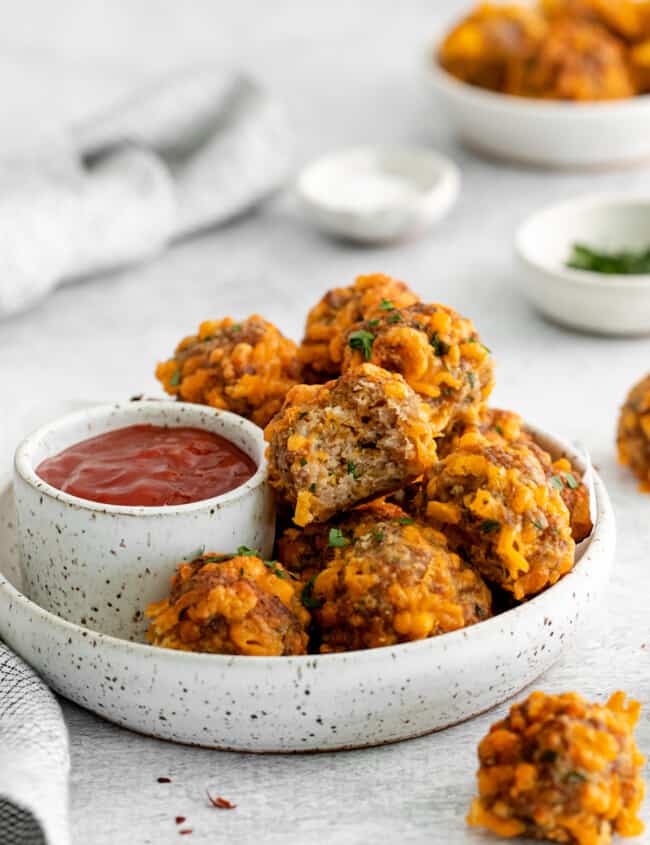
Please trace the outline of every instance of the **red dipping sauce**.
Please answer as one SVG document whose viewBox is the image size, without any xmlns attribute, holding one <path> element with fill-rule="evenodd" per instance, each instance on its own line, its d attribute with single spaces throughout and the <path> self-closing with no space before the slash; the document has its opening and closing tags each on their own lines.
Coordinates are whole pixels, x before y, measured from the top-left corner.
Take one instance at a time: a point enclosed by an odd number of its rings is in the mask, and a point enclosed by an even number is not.
<svg viewBox="0 0 650 845">
<path fill-rule="evenodd" d="M 157 507 L 167 505 L 178 505 L 204 500 L 235 489 L 252 477 L 258 469 L 254 461 L 233 443 L 218 435 L 201 429 L 186 427 L 170 428 L 151 425 L 135 425 L 111 431 L 83 441 L 42 462 L 36 470 L 37 475 L 54 487 L 69 494 L 92 501 L 113 505 Z"/>
</svg>

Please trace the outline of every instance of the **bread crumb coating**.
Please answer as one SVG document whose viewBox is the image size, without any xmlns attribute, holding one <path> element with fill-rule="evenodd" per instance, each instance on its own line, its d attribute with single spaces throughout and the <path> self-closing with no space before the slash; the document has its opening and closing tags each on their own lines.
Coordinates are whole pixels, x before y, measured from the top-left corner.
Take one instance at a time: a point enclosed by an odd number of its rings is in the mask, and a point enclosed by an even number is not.
<svg viewBox="0 0 650 845">
<path fill-rule="evenodd" d="M 247 418 L 263 427 L 282 406 L 287 391 L 301 380 L 300 366 L 297 360 L 297 348 L 294 342 L 284 337 L 276 326 L 255 315 L 237 323 L 231 318 L 201 322 L 197 334 L 186 337 L 178 344 L 173 358 L 159 364 L 155 372 L 167 393 L 181 400 L 231 411 Z"/>
<path fill-rule="evenodd" d="M 486 828 L 503 837 L 530 837 L 574 845 L 609 845 L 613 834 L 636 836 L 643 832 L 644 826 L 637 814 L 645 792 L 641 772 L 645 760 L 636 747 L 633 731 L 639 717 L 640 705 L 635 701 L 626 702 L 624 692 L 614 693 L 605 705 L 591 704 L 574 692 L 557 695 L 534 692 L 522 703 L 513 705 L 507 717 L 493 725 L 479 746 L 478 797 L 474 800 L 468 818 L 469 825 Z"/>
<path fill-rule="evenodd" d="M 145 613 L 151 620 L 148 632 L 148 641 L 157 646 L 188 651 L 259 656 L 271 656 L 305 654 L 308 645 L 307 626 L 311 618 L 301 602 L 301 584 L 276 561 L 264 561 L 252 550 L 242 548 L 237 555 L 205 554 L 190 562 L 181 563 L 171 582 L 171 591 L 167 598 L 148 607 Z"/>
</svg>

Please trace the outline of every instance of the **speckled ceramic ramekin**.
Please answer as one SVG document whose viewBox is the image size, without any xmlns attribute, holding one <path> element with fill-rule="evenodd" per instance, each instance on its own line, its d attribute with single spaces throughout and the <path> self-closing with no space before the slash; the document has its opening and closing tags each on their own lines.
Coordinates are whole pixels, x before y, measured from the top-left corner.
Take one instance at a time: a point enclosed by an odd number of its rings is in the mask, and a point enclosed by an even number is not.
<svg viewBox="0 0 650 845">
<path fill-rule="evenodd" d="M 26 593 L 35 603 L 67 620 L 106 634 L 133 640 L 142 639 L 146 625 L 143 614 L 147 605 L 164 597 L 178 562 L 192 557 L 201 549 L 226 553 L 242 545 L 259 549 L 266 557 L 271 555 L 274 537 L 274 507 L 268 483 L 263 432 L 243 417 L 204 406 L 166 401 L 144 401 L 104 405 L 68 415 L 38 429 L 22 442 L 15 455 L 15 491 L 18 526 L 18 543 Z M 41 479 L 34 471 L 41 461 L 82 440 L 134 424 L 195 427 L 219 434 L 237 445 L 257 463 L 257 472 L 241 486 L 217 497 L 178 506 L 134 507 L 97 503 L 64 493 Z"/>
</svg>

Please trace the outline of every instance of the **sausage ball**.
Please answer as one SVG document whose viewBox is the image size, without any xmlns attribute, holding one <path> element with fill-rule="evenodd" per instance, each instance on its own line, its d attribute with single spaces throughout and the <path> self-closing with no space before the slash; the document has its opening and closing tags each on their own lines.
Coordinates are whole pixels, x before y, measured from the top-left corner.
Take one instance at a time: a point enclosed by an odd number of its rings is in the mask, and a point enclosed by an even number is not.
<svg viewBox="0 0 650 845">
<path fill-rule="evenodd" d="M 157 646 L 188 651 L 244 655 L 271 656 L 305 654 L 308 642 L 307 627 L 311 618 L 300 601 L 300 583 L 276 561 L 262 561 L 254 551 L 242 547 L 236 555 L 203 555 L 188 563 L 181 563 L 176 574 L 172 579 L 170 595 L 162 601 L 148 606 L 146 614 L 151 620 L 148 632 L 148 641 Z"/>
<path fill-rule="evenodd" d="M 517 90 L 512 92 L 527 97 L 579 101 L 594 101 L 626 98 L 634 96 L 636 92 L 633 76 L 628 64 L 624 44 L 601 26 L 586 21 L 562 19 L 551 26 L 547 35 L 533 59 L 523 67 Z"/>
<path fill-rule="evenodd" d="M 643 36 L 645 28 L 644 7 L 648 5 L 630 0 L 567 0 L 542 0 L 541 6 L 544 13 L 549 19 L 566 18 L 587 20 L 601 24 L 614 34 L 620 36 L 626 40 L 633 41 Z"/>
<path fill-rule="evenodd" d="M 491 3 L 481 3 L 472 13 L 458 24 L 446 37 L 439 51 L 438 60 L 448 73 L 470 84 L 500 92 L 508 92 L 513 87 L 520 65 L 531 58 L 545 34 L 547 26 L 543 17 L 535 10 L 521 4 L 498 5 Z"/>
<path fill-rule="evenodd" d="M 621 410 L 619 422 L 617 439 L 619 459 L 621 464 L 628 466 L 640 481 L 639 487 L 642 492 L 650 492 L 650 374 L 649 374 L 631 389 Z"/>
<path fill-rule="evenodd" d="M 407 516 L 399 507 L 373 504 L 349 513 L 326 525 L 310 526 L 302 539 L 286 538 L 283 546 L 287 566 L 321 568 L 318 573 L 313 573 L 305 588 L 306 599 L 314 615 L 314 623 L 320 638 L 322 653 L 371 648 L 430 637 L 470 625 L 489 616 L 491 612 L 491 595 L 480 576 L 447 549 L 443 535 Z"/>
<path fill-rule="evenodd" d="M 632 837 L 642 833 L 644 826 L 637 814 L 645 792 L 641 772 L 645 760 L 636 747 L 633 731 L 641 709 L 637 701 L 625 702 L 625 694 L 617 691 L 605 705 L 591 704 L 574 692 L 556 695 L 533 692 L 524 703 L 513 705 L 507 717 L 493 725 L 479 746 L 478 797 L 474 801 L 468 817 L 469 825 L 486 828 L 504 837 L 528 837 L 578 845 L 608 845 L 614 833 Z"/>
<path fill-rule="evenodd" d="M 427 407 L 400 376 L 370 364 L 366 364 L 324 385 L 296 386 L 288 393 L 285 406 L 266 428 L 265 435 L 268 442 L 269 481 L 281 502 L 289 503 L 294 509 L 293 522 L 302 527 L 313 521 L 324 522 L 339 511 L 397 489 L 421 475 L 436 459 L 435 445 Z"/>
<path fill-rule="evenodd" d="M 593 529 L 590 510 L 590 498 L 588 488 L 583 482 L 581 474 L 565 456 L 553 462 L 549 453 L 540 446 L 526 429 L 522 418 L 515 412 L 484 407 L 481 411 L 477 426 L 469 426 L 463 423 L 457 424 L 437 443 L 439 456 L 444 458 L 456 449 L 461 438 L 470 431 L 478 431 L 488 440 L 498 445 L 523 444 L 529 447 L 535 454 L 544 468 L 550 483 L 557 488 L 569 512 L 573 539 L 577 543 L 587 538 Z"/>
<path fill-rule="evenodd" d="M 524 444 L 500 445 L 492 442 L 475 431 L 461 438 L 457 449 L 433 467 L 426 477 L 423 514 L 432 525 L 445 533 L 451 547 L 469 560 L 485 578 L 508 590 L 518 600 L 534 594 L 557 581 L 573 568 L 575 545 L 571 532 L 569 513 L 556 486 L 549 482 L 545 471 L 534 451 Z"/>
<path fill-rule="evenodd" d="M 472 321 L 443 305 L 416 304 L 406 308 L 398 308 L 386 302 L 383 309 L 373 318 L 358 324 L 347 334 L 343 368 L 344 372 L 360 365 L 364 360 L 400 374 L 430 407 L 432 424 L 437 436 L 457 419 L 472 421 L 478 418 L 479 409 L 488 397 L 494 385 L 493 366 L 489 350 L 481 343 Z"/>
<path fill-rule="evenodd" d="M 198 334 L 187 337 L 178 344 L 174 357 L 158 365 L 156 375 L 168 393 L 182 400 L 228 410 L 248 418 L 263 427 L 281 407 L 287 391 L 301 380 L 295 342 L 284 337 L 274 325 L 255 315 L 237 323 L 230 318 L 203 322 L 199 327 Z"/>
<path fill-rule="evenodd" d="M 350 327 L 375 312 L 382 302 L 389 301 L 398 306 L 408 306 L 418 301 L 418 297 L 405 283 L 382 274 L 359 276 L 351 286 L 330 290 L 308 314 L 304 337 L 298 351 L 298 356 L 304 372 L 304 380 L 309 383 L 320 383 L 340 375 L 345 335 Z"/>
</svg>

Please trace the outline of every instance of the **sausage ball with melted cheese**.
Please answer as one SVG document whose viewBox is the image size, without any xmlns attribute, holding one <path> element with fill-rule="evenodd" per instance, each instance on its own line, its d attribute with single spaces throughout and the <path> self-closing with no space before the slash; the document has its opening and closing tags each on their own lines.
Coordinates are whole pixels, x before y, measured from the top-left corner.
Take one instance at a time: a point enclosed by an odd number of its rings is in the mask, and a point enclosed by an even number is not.
<svg viewBox="0 0 650 845">
<path fill-rule="evenodd" d="M 452 75 L 470 84 L 496 91 L 508 92 L 514 87 L 520 66 L 533 56 L 546 32 L 547 25 L 543 17 L 537 11 L 522 4 L 499 5 L 491 3 L 482 3 L 447 35 L 439 51 L 438 61 Z"/>
<path fill-rule="evenodd" d="M 540 446 L 525 428 L 522 418 L 515 412 L 484 407 L 481 411 L 478 426 L 468 426 L 463 423 L 455 425 L 445 436 L 437 442 L 439 456 L 443 458 L 454 451 L 462 437 L 470 431 L 477 430 L 489 441 L 498 445 L 523 444 L 533 451 L 544 468 L 550 483 L 558 489 L 563 500 L 569 511 L 573 538 L 577 544 L 587 538 L 591 533 L 593 526 L 591 518 L 589 492 L 580 474 L 566 457 L 553 461 L 549 453 Z"/>
<path fill-rule="evenodd" d="M 397 306 L 408 306 L 418 301 L 417 295 L 403 282 L 382 274 L 359 276 L 352 285 L 330 290 L 308 314 L 304 337 L 298 351 L 299 360 L 303 368 L 304 378 L 307 383 L 321 383 L 340 375 L 343 356 L 345 335 L 352 325 L 364 319 L 380 307 L 382 302 L 391 301 Z"/>
<path fill-rule="evenodd" d="M 343 366 L 344 372 L 358 366 L 365 360 L 391 371 L 400 373 L 415 392 L 421 396 L 430 408 L 432 424 L 437 436 L 457 419 L 472 421 L 477 419 L 479 410 L 494 386 L 493 365 L 489 350 L 481 343 L 472 321 L 463 317 L 450 308 L 440 305 L 416 304 L 407 308 L 396 308 L 389 301 L 375 317 L 358 324 L 348 333 Z"/>
<path fill-rule="evenodd" d="M 425 480 L 424 515 L 432 525 L 445 533 L 451 548 L 462 553 L 484 577 L 511 592 L 518 601 L 553 584 L 573 568 L 575 545 L 571 532 L 569 514 L 557 488 L 549 482 L 545 471 L 534 451 L 524 444 L 499 445 L 488 440 L 477 432 L 470 432 L 461 438 L 457 449 L 433 467 Z"/>
<path fill-rule="evenodd" d="M 605 705 L 591 704 L 574 692 L 557 695 L 534 692 L 523 703 L 512 706 L 506 718 L 494 724 L 479 746 L 478 797 L 473 803 L 468 818 L 469 825 L 486 828 L 503 837 L 528 837 L 578 845 L 609 845 L 613 835 L 635 836 L 643 832 L 644 826 L 637 814 L 645 792 L 642 777 L 643 757 L 637 749 L 633 733 L 640 711 L 639 703 L 631 700 L 626 706 L 624 693 L 616 692 Z"/>
<path fill-rule="evenodd" d="M 188 651 L 228 654 L 268 656 L 305 654 L 308 642 L 307 627 L 311 618 L 301 603 L 300 584 L 277 561 L 265 562 L 247 549 L 234 556 L 208 554 L 179 565 L 177 573 L 172 580 L 170 595 L 162 601 L 148 606 L 146 614 L 151 620 L 148 632 L 148 641 L 157 646 Z"/>
<path fill-rule="evenodd" d="M 642 492 L 650 492 L 650 374 L 649 374 L 631 389 L 621 410 L 619 422 L 617 440 L 619 459 L 621 464 L 628 466 L 640 481 L 639 487 Z"/>
<path fill-rule="evenodd" d="M 491 614 L 491 595 L 480 576 L 447 548 L 443 536 L 422 523 L 418 523 L 393 505 L 373 504 L 342 516 L 331 523 L 307 528 L 303 538 L 287 537 L 280 545 L 287 566 L 303 567 L 303 574 L 320 565 L 318 575 L 314 572 L 306 587 L 323 653 L 372 648 L 434 636 L 472 624 Z"/>
<path fill-rule="evenodd" d="M 314 521 L 324 522 L 339 511 L 397 489 L 421 475 L 435 461 L 436 451 L 427 407 L 400 376 L 370 364 L 365 364 L 324 385 L 296 386 L 288 393 L 285 406 L 266 428 L 265 435 L 268 442 L 269 481 L 281 502 L 289 503 L 294 509 L 293 522 L 302 527 Z"/>
<path fill-rule="evenodd" d="M 255 314 L 236 324 L 231 318 L 202 322 L 197 334 L 187 337 L 178 344 L 174 357 L 158 365 L 156 375 L 167 392 L 181 400 L 229 410 L 248 418 L 263 427 L 281 407 L 287 391 L 301 380 L 296 345 L 282 335 L 276 327 Z"/>
</svg>

